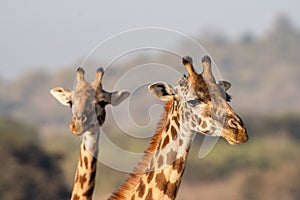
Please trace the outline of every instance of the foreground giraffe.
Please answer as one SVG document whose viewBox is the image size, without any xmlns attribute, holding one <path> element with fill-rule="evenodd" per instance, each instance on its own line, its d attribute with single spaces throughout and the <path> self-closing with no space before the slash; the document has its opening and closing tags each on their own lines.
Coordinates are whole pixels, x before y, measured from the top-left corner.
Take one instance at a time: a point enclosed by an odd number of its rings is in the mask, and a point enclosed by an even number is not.
<svg viewBox="0 0 300 200">
<path fill-rule="evenodd" d="M 123 91 L 110 93 L 102 89 L 102 84 L 103 68 L 98 68 L 96 78 L 93 82 L 86 82 L 84 79 L 84 71 L 82 68 L 78 68 L 77 73 L 77 83 L 74 91 L 67 90 L 60 87 L 52 89 L 50 92 L 59 102 L 72 108 L 72 113 L 73 115 L 69 127 L 75 135 L 81 136 L 82 140 L 80 147 L 80 155 L 74 181 L 71 200 L 90 200 L 92 197 L 95 185 L 96 170 L 97 166 L 98 146 L 98 140 L 100 132 L 100 127 L 104 123 L 106 114 L 105 110 L 105 106 L 109 104 L 116 106 L 129 96 L 129 92 Z"/>
<path fill-rule="evenodd" d="M 155 97 L 166 102 L 165 107 L 165 111 L 157 129 L 147 150 L 135 169 L 121 186 L 109 199 L 114 200 L 131 200 L 135 199 L 160 200 L 162 199 L 167 200 L 175 199 L 179 188 L 184 169 L 191 143 L 196 131 L 207 135 L 216 136 L 220 136 L 224 138 L 231 144 L 238 144 L 245 143 L 248 139 L 246 128 L 240 117 L 234 111 L 228 103 L 230 97 L 225 91 L 229 89 L 231 83 L 223 82 L 217 85 L 211 70 L 211 62 L 210 57 L 206 56 L 202 58 L 203 70 L 202 74 L 197 74 L 193 68 L 192 61 L 190 57 L 183 58 L 183 62 L 188 72 L 188 77 L 184 77 L 173 87 L 163 82 L 157 82 L 149 86 L 149 89 Z"/>
</svg>

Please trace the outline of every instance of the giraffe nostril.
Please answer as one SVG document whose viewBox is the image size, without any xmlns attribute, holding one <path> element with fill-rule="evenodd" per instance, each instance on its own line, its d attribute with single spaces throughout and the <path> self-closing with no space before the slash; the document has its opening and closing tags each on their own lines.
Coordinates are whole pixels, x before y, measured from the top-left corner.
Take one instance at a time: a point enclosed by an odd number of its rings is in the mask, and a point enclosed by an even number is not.
<svg viewBox="0 0 300 200">
<path fill-rule="evenodd" d="M 236 123 L 233 119 L 230 119 L 228 122 L 228 123 L 231 128 L 235 128 L 236 129 L 238 127 Z"/>
<path fill-rule="evenodd" d="M 87 117 L 85 116 L 86 115 L 82 116 L 82 123 L 85 123 L 87 121 Z"/>
<path fill-rule="evenodd" d="M 80 122 L 85 123 L 87 120 L 87 116 L 85 115 L 78 114 L 74 116 L 74 119 L 77 121 L 82 121 Z"/>
<path fill-rule="evenodd" d="M 73 117 L 78 121 L 80 121 L 82 117 L 82 115 L 81 114 L 77 114 Z"/>
</svg>

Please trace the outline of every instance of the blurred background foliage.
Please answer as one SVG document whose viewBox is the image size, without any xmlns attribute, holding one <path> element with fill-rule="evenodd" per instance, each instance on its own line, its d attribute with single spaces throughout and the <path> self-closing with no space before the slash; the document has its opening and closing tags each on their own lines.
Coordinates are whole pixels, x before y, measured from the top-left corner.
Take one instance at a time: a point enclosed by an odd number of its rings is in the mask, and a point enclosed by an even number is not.
<svg viewBox="0 0 300 200">
<path fill-rule="evenodd" d="M 37 129 L 29 125 L 20 123 L 8 118 L 0 117 L 0 151 L 1 163 L 0 172 L 1 176 L 0 183 L 0 199 L 67 199 L 70 194 L 66 183 L 63 177 L 63 172 L 61 168 L 61 161 L 63 158 L 63 154 L 51 154 L 42 147 L 40 146 L 38 133 Z"/>
<path fill-rule="evenodd" d="M 243 118 L 247 126 L 250 137 L 249 143 L 238 146 L 230 146 L 224 140 L 219 140 L 211 153 L 203 159 L 199 159 L 197 155 L 203 138 L 201 135 L 197 136 L 192 147 L 178 199 L 233 199 L 300 199 L 300 134 L 299 130 L 300 126 L 300 67 L 300 32 L 287 17 L 279 17 L 270 31 L 258 38 L 249 32 L 236 40 L 231 40 L 220 34 L 210 34 L 197 40 L 206 48 L 213 58 L 225 79 L 232 81 L 233 106 Z M 80 140 L 71 134 L 67 127 L 70 116 L 70 110 L 59 105 L 49 94 L 50 88 L 60 86 L 67 88 L 72 88 L 74 77 L 74 66 L 68 66 L 56 72 L 48 73 L 44 71 L 31 71 L 11 81 L 0 81 L 0 156 L 1 160 L 0 171 L 0 199 L 68 199 L 71 190 L 78 157 Z M 109 168 L 99 163 L 98 170 L 96 191 L 97 199 L 102 199 L 117 188 L 125 178 L 127 174 Z M 108 116 L 105 127 L 113 133 L 108 137 L 121 146 L 141 153 L 150 139 L 141 141 L 128 137 L 111 127 Z M 143 105 L 136 103 L 136 112 L 142 113 Z M 127 65 L 134 66 L 138 60 L 128 61 Z M 106 79 L 106 85 L 114 81 L 112 76 Z M 122 157 L 119 162 L 127 162 Z M 169 59 L 161 56 L 160 60 Z M 178 45 L 184 45 L 178 41 Z"/>
</svg>

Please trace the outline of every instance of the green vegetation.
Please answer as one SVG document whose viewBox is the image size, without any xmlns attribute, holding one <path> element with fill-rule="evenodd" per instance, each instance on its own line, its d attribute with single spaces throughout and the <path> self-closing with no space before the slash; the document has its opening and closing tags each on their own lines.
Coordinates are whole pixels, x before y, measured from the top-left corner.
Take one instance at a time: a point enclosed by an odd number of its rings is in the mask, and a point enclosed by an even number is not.
<svg viewBox="0 0 300 200">
<path fill-rule="evenodd" d="M 228 145 L 224 140 L 220 140 L 211 152 L 203 160 L 197 157 L 203 137 L 198 135 L 192 146 L 184 177 L 183 184 L 206 184 L 223 183 L 223 187 L 229 190 L 239 190 L 239 199 L 299 199 L 300 177 L 300 159 L 298 155 L 300 151 L 298 127 L 300 123 L 300 117 L 296 115 L 246 117 L 245 121 L 248 125 L 250 138 L 249 142 L 243 145 L 233 146 Z M 0 154 L 2 161 L 0 168 L 0 199 L 68 199 L 78 157 L 79 141 L 72 135 L 63 134 L 40 138 L 36 128 L 1 117 L 0 122 Z M 116 171 L 104 166 L 99 163 L 97 181 L 96 192 L 101 194 L 110 192 L 118 187 L 128 174 Z M 132 150 L 141 149 L 140 144 L 123 138 L 115 134 L 124 145 L 128 144 Z M 241 181 L 231 183 L 232 177 L 240 177 Z M 61 151 L 69 158 L 62 159 Z M 127 162 L 120 159 L 120 162 Z"/>
<path fill-rule="evenodd" d="M 27 199 L 52 199 L 66 199 L 69 197 L 69 193 L 63 179 L 64 176 L 61 170 L 59 160 L 61 159 L 61 155 L 52 155 L 46 152 L 38 143 L 39 141 L 37 131 L 33 127 L 15 122 L 10 119 L 6 119 L 0 118 L 0 156 L 1 160 L 0 171 L 1 176 L 0 183 L 0 199 L 7 200 L 12 199 L 16 200 Z"/>
</svg>

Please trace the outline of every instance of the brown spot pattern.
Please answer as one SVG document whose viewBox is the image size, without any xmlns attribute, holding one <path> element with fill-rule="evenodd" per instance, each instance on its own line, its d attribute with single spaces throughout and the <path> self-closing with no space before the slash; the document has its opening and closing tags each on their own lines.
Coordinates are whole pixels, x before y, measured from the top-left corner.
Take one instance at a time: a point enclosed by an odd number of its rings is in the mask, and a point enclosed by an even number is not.
<svg viewBox="0 0 300 200">
<path fill-rule="evenodd" d="M 163 172 L 163 171 L 159 173 L 158 173 L 155 178 L 157 188 L 159 189 L 157 190 L 164 191 L 165 187 L 166 187 L 167 181 L 165 176 Z"/>
<path fill-rule="evenodd" d="M 94 190 L 94 186 L 91 186 L 87 191 L 83 193 L 83 196 L 89 197 L 92 196 Z"/>
<path fill-rule="evenodd" d="M 171 135 L 173 140 L 175 140 L 177 137 L 177 132 L 175 128 L 174 127 L 173 125 L 171 128 Z"/>
<path fill-rule="evenodd" d="M 193 127 L 195 127 L 196 126 L 194 122 L 192 120 L 191 125 Z"/>
<path fill-rule="evenodd" d="M 162 149 L 166 147 L 169 143 L 170 142 L 169 135 L 167 135 L 163 142 L 162 147 Z M 171 127 L 171 129 L 172 129 L 172 128 Z"/>
<path fill-rule="evenodd" d="M 88 159 L 85 155 L 84 160 L 85 168 L 88 169 Z"/>
<path fill-rule="evenodd" d="M 177 153 L 176 151 L 172 150 L 167 154 L 167 161 L 166 162 L 169 166 L 169 164 L 173 163 L 174 159 L 175 160 Z"/>
<path fill-rule="evenodd" d="M 160 155 L 158 159 L 157 165 L 158 163 L 158 168 L 161 168 L 162 164 L 163 166 L 164 160 L 164 159 L 162 155 Z"/>
<path fill-rule="evenodd" d="M 181 158 L 177 159 L 173 164 L 173 170 L 177 170 L 178 173 L 182 172 L 182 171 L 184 167 L 184 160 L 182 156 Z"/>
<path fill-rule="evenodd" d="M 201 126 L 202 128 L 206 128 L 207 126 L 207 125 L 206 121 L 203 121 Z"/>
<path fill-rule="evenodd" d="M 86 174 L 81 175 L 83 176 L 80 175 L 79 178 L 79 182 L 82 189 L 84 184 L 87 180 L 86 175 Z"/>
<path fill-rule="evenodd" d="M 183 143 L 183 140 L 181 138 L 179 141 L 179 142 L 180 147 Z"/>
<path fill-rule="evenodd" d="M 189 121 L 190 113 L 189 112 L 185 112 L 185 117 L 187 121 Z"/>
<path fill-rule="evenodd" d="M 137 189 L 138 193 L 138 197 L 142 198 L 145 192 L 146 186 L 143 182 L 144 181 L 140 180 L 139 187 Z"/>
<path fill-rule="evenodd" d="M 153 192 L 151 188 L 148 192 L 146 198 L 145 196 L 145 200 L 153 200 Z"/>
<path fill-rule="evenodd" d="M 167 187 L 165 191 L 165 195 L 166 195 L 171 199 L 175 199 L 177 192 L 177 184 L 178 186 L 177 182 L 178 180 L 174 183 L 168 183 Z"/>
<path fill-rule="evenodd" d="M 147 179 L 147 182 L 149 185 L 152 180 L 154 176 L 154 171 L 150 171 L 152 172 L 149 172 Z"/>
<path fill-rule="evenodd" d="M 81 198 L 79 196 L 75 194 L 72 199 L 73 200 L 79 200 Z"/>
<path fill-rule="evenodd" d="M 199 118 L 198 123 L 199 124 L 201 124 L 202 121 L 201 118 Z"/>
<path fill-rule="evenodd" d="M 173 116 L 172 119 L 175 123 L 177 127 L 181 127 L 180 126 L 177 116 Z"/>
<path fill-rule="evenodd" d="M 194 115 L 195 121 L 198 121 L 199 118 L 198 115 Z"/>
</svg>

